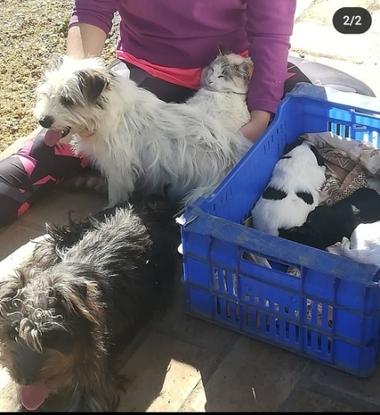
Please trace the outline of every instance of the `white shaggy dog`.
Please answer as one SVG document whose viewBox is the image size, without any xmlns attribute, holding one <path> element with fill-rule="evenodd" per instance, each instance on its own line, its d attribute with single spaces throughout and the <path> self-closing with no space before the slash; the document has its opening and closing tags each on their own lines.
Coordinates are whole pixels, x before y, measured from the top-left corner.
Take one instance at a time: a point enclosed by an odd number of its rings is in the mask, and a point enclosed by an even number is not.
<svg viewBox="0 0 380 415">
<path fill-rule="evenodd" d="M 203 78 L 208 87 L 203 88 L 187 103 L 180 104 L 163 102 L 152 93 L 139 87 L 130 79 L 106 68 L 101 59 L 93 58 L 79 60 L 65 57 L 51 70 L 46 73 L 45 79 L 38 88 L 38 100 L 34 112 L 41 125 L 49 129 L 44 140 L 53 144 L 68 134 L 73 136 L 72 143 L 76 152 L 89 158 L 107 179 L 110 206 L 128 199 L 136 187 L 149 192 L 166 192 L 169 197 L 191 203 L 200 196 L 209 194 L 248 149 L 251 143 L 237 131 L 249 118 L 246 102 L 246 95 L 253 65 L 249 59 L 234 54 L 219 56 L 219 76 L 214 71 L 205 71 Z M 223 91 L 210 87 L 223 78 Z M 232 77 L 228 67 L 229 62 L 236 76 Z"/>
<path fill-rule="evenodd" d="M 275 165 L 269 184 L 263 194 L 255 205 L 252 210 L 253 227 L 264 232 L 277 236 L 280 229 L 287 229 L 304 224 L 309 213 L 317 207 L 319 203 L 319 192 L 325 180 L 325 166 L 320 166 L 315 155 L 308 144 L 305 141 L 283 156 Z"/>
</svg>

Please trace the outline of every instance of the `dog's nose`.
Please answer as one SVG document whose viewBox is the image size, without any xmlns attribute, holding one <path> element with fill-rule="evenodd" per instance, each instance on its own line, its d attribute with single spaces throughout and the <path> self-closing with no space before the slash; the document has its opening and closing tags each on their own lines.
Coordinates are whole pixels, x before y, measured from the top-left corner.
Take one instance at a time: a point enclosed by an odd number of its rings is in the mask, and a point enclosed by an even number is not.
<svg viewBox="0 0 380 415">
<path fill-rule="evenodd" d="M 15 379 L 18 384 L 20 385 L 24 385 L 24 386 L 28 385 L 32 385 L 33 384 L 37 381 L 37 377 L 35 376 L 20 376 L 16 379 Z"/>
<path fill-rule="evenodd" d="M 42 127 L 47 128 L 51 127 L 54 121 L 53 117 L 47 115 L 39 119 L 39 123 Z"/>
</svg>

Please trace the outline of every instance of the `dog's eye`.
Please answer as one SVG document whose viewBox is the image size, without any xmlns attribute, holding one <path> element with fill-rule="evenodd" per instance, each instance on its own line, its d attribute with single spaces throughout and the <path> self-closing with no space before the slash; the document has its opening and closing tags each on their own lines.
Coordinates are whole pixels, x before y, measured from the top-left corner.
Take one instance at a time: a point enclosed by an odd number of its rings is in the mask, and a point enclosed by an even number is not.
<svg viewBox="0 0 380 415">
<path fill-rule="evenodd" d="M 11 313 L 16 312 L 19 308 L 20 304 L 20 300 L 18 299 L 11 299 L 13 300 L 9 300 L 6 304 L 6 309 L 8 313 Z"/>
<path fill-rule="evenodd" d="M 70 96 L 63 95 L 61 96 L 60 97 L 60 102 L 63 106 L 68 107 L 73 106 L 75 103 L 72 98 L 68 97 Z"/>
</svg>

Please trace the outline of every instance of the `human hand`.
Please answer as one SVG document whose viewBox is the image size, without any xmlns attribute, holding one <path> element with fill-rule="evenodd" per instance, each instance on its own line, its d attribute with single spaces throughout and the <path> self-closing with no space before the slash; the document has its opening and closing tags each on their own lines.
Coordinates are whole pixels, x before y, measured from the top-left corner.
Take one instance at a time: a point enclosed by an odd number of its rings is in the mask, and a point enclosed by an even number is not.
<svg viewBox="0 0 380 415">
<path fill-rule="evenodd" d="M 254 143 L 262 134 L 266 129 L 271 119 L 271 113 L 261 110 L 252 110 L 251 113 L 251 120 L 246 124 L 240 128 L 240 132 L 248 139 Z"/>
</svg>

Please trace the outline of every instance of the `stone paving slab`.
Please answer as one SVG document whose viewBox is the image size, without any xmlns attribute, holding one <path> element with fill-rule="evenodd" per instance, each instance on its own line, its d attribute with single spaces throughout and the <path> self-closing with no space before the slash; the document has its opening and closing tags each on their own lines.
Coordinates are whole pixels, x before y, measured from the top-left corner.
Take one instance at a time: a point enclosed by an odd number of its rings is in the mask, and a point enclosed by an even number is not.
<svg viewBox="0 0 380 415">
<path fill-rule="evenodd" d="M 25 226 L 19 223 L 14 224 L 0 231 L 0 261 L 13 253 L 17 249 L 23 247 L 23 245 L 28 243 L 30 240 L 39 236 L 42 234 L 41 230 L 42 229 L 38 227 L 36 228 Z M 21 252 L 17 252 L 19 253 L 14 253 L 12 263 L 15 264 L 18 262 L 18 259 Z"/>
<path fill-rule="evenodd" d="M 215 354 L 219 354 L 233 345 L 240 336 L 232 331 L 231 331 L 209 323 L 205 321 L 195 318 L 185 313 L 184 292 L 184 288 L 181 281 L 182 277 L 182 271 L 180 268 L 175 283 L 173 303 L 167 313 L 160 319 L 155 320 L 151 325 L 154 329 L 161 333 L 189 343 L 198 347 L 204 348 Z"/>
<path fill-rule="evenodd" d="M 361 412 L 362 410 L 352 405 L 352 402 L 349 402 L 340 396 L 335 398 L 326 395 L 322 393 L 317 392 L 316 387 L 312 385 L 307 388 L 302 386 L 294 390 L 283 405 L 280 406 L 279 411 L 284 412 Z M 376 411 L 375 407 L 368 410 Z"/>
<path fill-rule="evenodd" d="M 325 367 L 320 365 L 315 364 L 309 369 L 310 377 L 315 384 L 322 385 L 330 391 L 336 394 L 349 395 L 357 401 L 359 409 L 360 407 L 360 401 L 364 401 L 374 405 L 380 412 L 380 395 L 379 391 L 380 383 L 380 367 L 377 368 L 375 372 L 371 377 L 364 379 L 352 376 L 343 372 Z"/>
<path fill-rule="evenodd" d="M 59 225 L 68 223 L 69 214 L 75 219 L 80 219 L 92 213 L 96 213 L 107 205 L 107 200 L 104 196 L 92 191 L 74 192 L 68 192 L 59 187 L 52 190 L 54 197 L 50 197 L 50 195 L 44 195 L 32 205 L 28 212 L 17 221 L 25 226 L 40 228 L 44 233 L 45 229 L 45 223 L 53 223 Z"/>
<path fill-rule="evenodd" d="M 314 412 L 329 411 L 334 411 L 371 412 L 380 410 L 380 398 L 378 393 L 378 389 L 380 373 L 379 367 L 372 376 L 368 378 L 358 378 L 338 370 L 311 361 L 303 372 L 289 397 L 278 409 L 281 411 L 302 411 L 306 410 Z"/>
<path fill-rule="evenodd" d="M 224 411 L 228 412 L 249 411 L 275 411 L 287 399 L 308 363 L 308 360 L 283 350 L 271 346 L 258 341 L 254 341 L 241 336 L 220 364 L 208 382 L 203 383 L 202 387 L 196 388 L 186 401 L 181 410 L 186 411 Z"/>
<path fill-rule="evenodd" d="M 51 195 L 42 197 L 33 204 L 29 210 L 20 218 L 16 221 L 0 230 L 0 261 L 16 249 L 29 241 L 29 240 L 45 233 L 45 223 L 64 224 L 68 222 L 68 215 L 71 211 L 73 219 L 78 219 L 98 211 L 106 205 L 106 201 L 104 197 L 94 192 L 88 192 L 84 195 L 79 193 L 72 193 L 57 189 L 52 189 Z"/>
<path fill-rule="evenodd" d="M 126 392 L 122 397 L 118 410 L 130 412 L 142 411 L 157 412 L 167 411 L 171 412 L 178 411 L 187 397 L 208 370 L 212 369 L 218 355 L 210 351 L 156 332 L 150 329 L 145 340 L 131 357 L 125 367 L 124 372 L 127 379 Z"/>
</svg>

